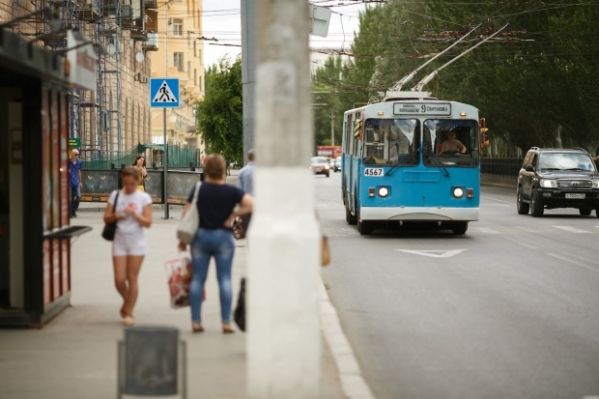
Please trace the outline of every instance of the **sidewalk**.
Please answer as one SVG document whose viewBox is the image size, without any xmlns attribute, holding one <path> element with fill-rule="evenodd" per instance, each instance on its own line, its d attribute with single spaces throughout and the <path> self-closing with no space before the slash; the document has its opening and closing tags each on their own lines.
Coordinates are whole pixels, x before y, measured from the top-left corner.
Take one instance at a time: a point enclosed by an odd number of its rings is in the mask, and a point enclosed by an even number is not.
<svg viewBox="0 0 599 399">
<path fill-rule="evenodd" d="M 116 397 L 117 357 L 117 342 L 123 338 L 123 330 L 118 313 L 121 301 L 114 288 L 109 243 L 101 239 L 102 212 L 81 212 L 72 224 L 93 226 L 94 230 L 74 242 L 72 256 L 72 306 L 41 330 L 0 330 L 0 399 L 103 399 Z M 136 325 L 167 325 L 179 328 L 182 339 L 187 342 L 188 370 L 188 398 L 237 399 L 245 398 L 246 368 L 245 333 L 238 332 L 232 335 L 223 335 L 220 330 L 220 307 L 214 267 L 211 267 L 206 287 L 207 299 L 203 308 L 203 318 L 206 332 L 202 334 L 191 334 L 189 309 L 175 310 L 170 309 L 163 262 L 177 256 L 175 232 L 181 209 L 174 209 L 171 215 L 174 219 L 166 221 L 160 219 L 162 212 L 154 211 L 154 225 L 146 232 L 148 252 L 140 277 L 140 294 L 135 313 Z M 322 399 L 344 399 L 333 358 L 323 339 Z M 240 278 L 246 274 L 246 248 L 241 241 L 235 255 L 233 279 L 236 303 Z"/>
</svg>

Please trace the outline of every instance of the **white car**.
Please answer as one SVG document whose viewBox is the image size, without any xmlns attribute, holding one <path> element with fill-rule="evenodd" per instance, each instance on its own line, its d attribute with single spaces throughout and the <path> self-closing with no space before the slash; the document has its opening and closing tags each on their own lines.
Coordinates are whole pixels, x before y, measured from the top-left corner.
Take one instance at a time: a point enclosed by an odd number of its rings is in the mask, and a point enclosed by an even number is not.
<svg viewBox="0 0 599 399">
<path fill-rule="evenodd" d="M 341 169 L 342 159 L 341 157 L 337 157 L 334 161 L 333 168 L 334 172 L 340 171 Z"/>
</svg>

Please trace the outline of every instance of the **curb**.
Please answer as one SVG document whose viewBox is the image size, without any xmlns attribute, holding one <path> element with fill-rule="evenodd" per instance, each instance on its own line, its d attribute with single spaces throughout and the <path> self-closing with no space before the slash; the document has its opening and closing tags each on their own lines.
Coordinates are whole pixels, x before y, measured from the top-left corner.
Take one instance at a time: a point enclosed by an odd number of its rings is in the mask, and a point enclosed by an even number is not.
<svg viewBox="0 0 599 399">
<path fill-rule="evenodd" d="M 507 188 L 516 189 L 518 184 L 518 179 L 515 177 L 504 177 L 496 176 L 482 175 L 481 173 L 481 185 L 490 186 L 502 187 Z"/>
<path fill-rule="evenodd" d="M 338 371 L 342 389 L 348 399 L 376 399 L 363 376 L 358 362 L 348 341 L 342 329 L 337 312 L 331 302 L 325 287 L 324 283 L 321 278 L 320 284 L 321 298 L 320 315 L 322 332 L 328 345 L 334 359 Z"/>
</svg>

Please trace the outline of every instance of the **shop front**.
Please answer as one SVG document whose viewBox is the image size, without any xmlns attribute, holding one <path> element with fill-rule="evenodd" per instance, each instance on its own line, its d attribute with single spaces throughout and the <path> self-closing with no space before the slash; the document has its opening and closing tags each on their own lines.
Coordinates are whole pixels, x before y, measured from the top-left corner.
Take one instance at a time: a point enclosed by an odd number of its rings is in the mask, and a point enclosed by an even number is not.
<svg viewBox="0 0 599 399">
<path fill-rule="evenodd" d="M 29 43 L 26 38 L 5 30 L 0 35 L 0 327 L 41 327 L 70 304 L 71 282 L 71 238 L 90 230 L 88 226 L 70 226 L 69 197 L 68 156 L 69 121 L 68 91 L 72 84 L 68 77 L 79 65 L 72 65 L 64 58 Z"/>
</svg>

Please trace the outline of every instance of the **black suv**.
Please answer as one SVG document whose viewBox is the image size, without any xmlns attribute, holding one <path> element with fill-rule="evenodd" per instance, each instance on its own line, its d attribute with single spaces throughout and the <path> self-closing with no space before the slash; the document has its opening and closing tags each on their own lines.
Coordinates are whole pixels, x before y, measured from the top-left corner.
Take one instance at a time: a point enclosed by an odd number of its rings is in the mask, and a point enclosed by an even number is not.
<svg viewBox="0 0 599 399">
<path fill-rule="evenodd" d="M 565 208 L 578 208 L 582 216 L 589 216 L 594 208 L 599 218 L 599 175 L 596 165 L 589 153 L 582 149 L 541 149 L 533 146 L 527 153 L 518 177 L 517 200 L 517 210 L 519 214 L 528 214 L 529 210 L 533 216 L 538 217 L 543 215 L 544 209 Z"/>
</svg>

